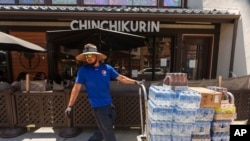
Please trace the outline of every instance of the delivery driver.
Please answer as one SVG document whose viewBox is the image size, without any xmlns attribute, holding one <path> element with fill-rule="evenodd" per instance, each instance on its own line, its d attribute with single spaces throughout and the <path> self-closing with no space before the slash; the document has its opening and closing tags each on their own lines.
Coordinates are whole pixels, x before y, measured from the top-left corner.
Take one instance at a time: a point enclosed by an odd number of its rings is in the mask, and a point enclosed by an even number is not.
<svg viewBox="0 0 250 141">
<path fill-rule="evenodd" d="M 88 64 L 79 67 L 76 78 L 75 83 L 72 89 L 69 102 L 66 111 L 67 116 L 70 116 L 71 114 L 72 107 L 76 100 L 83 84 L 86 88 L 88 98 L 91 108 L 94 117 L 98 126 L 99 130 L 96 131 L 93 136 L 90 137 L 88 141 L 102 141 L 104 138 L 104 141 L 117 141 L 114 133 L 113 124 L 115 119 L 114 115 L 115 115 L 114 107 L 112 103 L 112 99 L 110 93 L 110 81 L 115 79 L 123 83 L 128 84 L 136 84 L 140 85 L 144 82 L 134 80 L 118 73 L 113 67 L 107 64 L 102 63 L 107 57 L 103 54 L 98 52 L 96 46 L 92 44 L 86 44 L 84 47 L 84 52 L 76 56 L 76 60 L 81 61 L 86 61 Z"/>
</svg>

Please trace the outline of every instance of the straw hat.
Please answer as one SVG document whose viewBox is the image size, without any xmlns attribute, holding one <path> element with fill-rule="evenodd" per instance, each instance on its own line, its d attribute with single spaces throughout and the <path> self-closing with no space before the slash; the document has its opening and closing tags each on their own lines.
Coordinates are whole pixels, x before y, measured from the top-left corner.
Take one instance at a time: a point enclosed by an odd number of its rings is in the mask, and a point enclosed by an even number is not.
<svg viewBox="0 0 250 141">
<path fill-rule="evenodd" d="M 84 47 L 84 52 L 76 56 L 76 60 L 81 61 L 86 61 L 86 59 L 84 55 L 89 54 L 94 54 L 98 56 L 96 57 L 98 57 L 100 61 L 104 60 L 108 57 L 107 56 L 103 54 L 98 52 L 97 49 L 97 47 L 93 44 L 88 43 L 88 45 L 87 43 Z"/>
</svg>

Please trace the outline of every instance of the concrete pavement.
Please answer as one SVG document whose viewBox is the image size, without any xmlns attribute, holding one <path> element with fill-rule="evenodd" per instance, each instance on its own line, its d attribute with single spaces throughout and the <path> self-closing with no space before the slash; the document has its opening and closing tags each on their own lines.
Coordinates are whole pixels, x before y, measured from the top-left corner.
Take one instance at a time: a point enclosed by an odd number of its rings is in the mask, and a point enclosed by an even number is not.
<svg viewBox="0 0 250 141">
<path fill-rule="evenodd" d="M 23 134 L 19 136 L 12 138 L 0 138 L 0 141 L 87 141 L 89 137 L 93 134 L 95 130 L 93 129 L 82 129 L 81 133 L 78 136 L 70 138 L 64 138 L 59 136 L 59 134 L 62 130 L 62 128 L 43 127 L 39 128 L 30 128 L 30 130 Z M 137 136 L 140 135 L 140 129 L 115 129 L 117 140 L 118 141 L 137 141 Z"/>
</svg>

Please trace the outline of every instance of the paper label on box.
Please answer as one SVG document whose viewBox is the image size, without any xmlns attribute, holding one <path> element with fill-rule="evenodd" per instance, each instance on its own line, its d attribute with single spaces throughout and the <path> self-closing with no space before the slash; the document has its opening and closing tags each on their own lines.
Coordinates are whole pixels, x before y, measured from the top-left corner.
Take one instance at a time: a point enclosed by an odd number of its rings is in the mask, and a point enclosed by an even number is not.
<svg viewBox="0 0 250 141">
<path fill-rule="evenodd" d="M 215 95 L 214 103 L 219 103 L 219 96 L 217 95 Z"/>
</svg>

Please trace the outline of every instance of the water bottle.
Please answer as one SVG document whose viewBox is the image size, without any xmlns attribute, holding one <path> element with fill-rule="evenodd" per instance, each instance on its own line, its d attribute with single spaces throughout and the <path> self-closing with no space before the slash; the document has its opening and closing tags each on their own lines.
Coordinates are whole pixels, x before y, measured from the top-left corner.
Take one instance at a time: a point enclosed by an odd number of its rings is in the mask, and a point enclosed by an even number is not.
<svg viewBox="0 0 250 141">
<path fill-rule="evenodd" d="M 194 126 L 194 124 L 192 123 L 185 123 L 173 122 L 172 125 L 172 135 L 175 136 L 189 136 L 191 137 Z"/>
<path fill-rule="evenodd" d="M 189 91 L 190 99 L 189 104 L 190 102 L 190 108 L 195 108 L 196 109 L 200 108 L 200 102 L 201 98 L 199 94 L 197 94 L 197 92 L 191 90 Z"/>
<path fill-rule="evenodd" d="M 193 123 L 195 122 L 197 110 L 195 109 L 191 109 L 185 108 L 175 107 L 173 117 L 173 121 L 177 122 L 186 123 Z"/>
<path fill-rule="evenodd" d="M 197 112 L 196 121 L 212 121 L 214 116 L 214 108 L 200 108 L 196 110 L 198 111 Z"/>
<path fill-rule="evenodd" d="M 210 131 L 211 125 L 210 121 L 196 121 L 194 125 L 194 129 L 192 133 L 192 134 L 199 135 L 205 135 L 210 134 Z"/>
<path fill-rule="evenodd" d="M 148 102 L 148 112 L 149 118 L 150 116 L 153 120 L 166 121 L 172 121 L 173 117 L 174 109 L 173 107 L 162 106 L 158 106 L 155 104 L 150 100 Z"/>
<path fill-rule="evenodd" d="M 169 90 L 170 100 L 171 104 L 170 102 L 170 106 L 175 107 L 176 105 L 177 100 L 178 96 L 178 95 L 175 91 L 171 90 Z"/>
<path fill-rule="evenodd" d="M 156 105 L 167 106 L 175 106 L 175 100 L 176 102 L 177 97 L 176 93 L 173 90 L 169 89 L 164 88 L 166 87 L 160 86 L 151 86 L 149 89 L 149 99 L 153 101 Z"/>
</svg>

